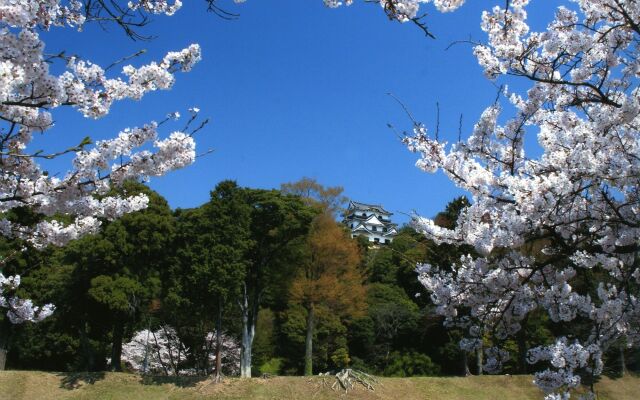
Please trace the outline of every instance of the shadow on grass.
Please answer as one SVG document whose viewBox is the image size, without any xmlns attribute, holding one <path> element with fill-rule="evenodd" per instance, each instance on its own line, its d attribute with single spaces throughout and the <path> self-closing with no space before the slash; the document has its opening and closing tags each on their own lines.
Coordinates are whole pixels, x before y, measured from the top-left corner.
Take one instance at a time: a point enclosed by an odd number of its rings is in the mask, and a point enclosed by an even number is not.
<svg viewBox="0 0 640 400">
<path fill-rule="evenodd" d="M 74 372 L 70 373 L 62 373 L 56 374 L 62 377 L 60 387 L 69 390 L 76 389 L 83 384 L 93 384 L 97 381 L 105 378 L 105 372 Z"/>
<path fill-rule="evenodd" d="M 191 387 L 195 387 L 199 383 L 212 378 L 204 376 L 161 376 L 145 375 L 141 377 L 141 383 L 145 385 L 156 385 L 171 384 L 182 388 Z"/>
</svg>

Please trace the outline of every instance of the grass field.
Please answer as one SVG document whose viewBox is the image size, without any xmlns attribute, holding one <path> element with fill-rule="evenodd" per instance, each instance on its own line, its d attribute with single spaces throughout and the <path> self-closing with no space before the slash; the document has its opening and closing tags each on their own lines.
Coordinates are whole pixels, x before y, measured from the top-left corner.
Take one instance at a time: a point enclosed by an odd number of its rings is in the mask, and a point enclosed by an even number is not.
<svg viewBox="0 0 640 400">
<path fill-rule="evenodd" d="M 136 375 L 121 373 L 66 374 L 26 371 L 0 371 L 0 400 L 96 399 L 113 400 L 140 400 L 144 399 L 191 400 L 210 399 L 231 400 L 250 399 L 269 400 L 282 399 L 305 400 L 352 399 L 375 400 L 423 400 L 428 399 L 447 400 L 542 399 L 544 394 L 532 385 L 530 376 L 490 376 L 459 378 L 433 378 L 429 377 L 411 378 L 383 378 L 374 393 L 360 388 L 345 395 L 322 386 L 322 378 L 286 377 L 276 377 L 268 379 L 257 378 L 246 380 L 230 378 L 217 385 L 206 379 L 142 378 Z M 640 398 L 640 378 L 626 377 L 614 380 L 604 378 L 596 387 L 599 400 L 635 400 Z"/>
</svg>

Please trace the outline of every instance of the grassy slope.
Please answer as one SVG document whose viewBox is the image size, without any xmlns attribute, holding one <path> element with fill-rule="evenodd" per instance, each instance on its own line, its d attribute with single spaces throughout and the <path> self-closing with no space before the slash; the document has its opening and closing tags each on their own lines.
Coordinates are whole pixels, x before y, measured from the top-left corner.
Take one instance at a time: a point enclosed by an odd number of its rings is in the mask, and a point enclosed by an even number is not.
<svg viewBox="0 0 640 400">
<path fill-rule="evenodd" d="M 142 380 L 139 376 L 120 373 L 74 375 L 24 371 L 0 371 L 0 400 L 63 399 L 89 399 L 130 400 L 151 399 L 155 400 L 246 399 L 296 399 L 330 400 L 345 398 L 371 400 L 416 400 L 432 399 L 445 400 L 542 399 L 542 392 L 533 387 L 530 376 L 492 376 L 461 378 L 383 378 L 377 390 L 372 392 L 361 389 L 351 392 L 346 396 L 322 387 L 321 378 L 281 377 L 262 379 L 241 380 L 236 378 L 228 379 L 220 385 L 213 385 L 207 380 L 180 380 L 161 378 Z M 616 380 L 605 379 L 596 387 L 600 400 L 628 400 L 637 399 L 640 392 L 640 378 L 628 377 Z"/>
</svg>

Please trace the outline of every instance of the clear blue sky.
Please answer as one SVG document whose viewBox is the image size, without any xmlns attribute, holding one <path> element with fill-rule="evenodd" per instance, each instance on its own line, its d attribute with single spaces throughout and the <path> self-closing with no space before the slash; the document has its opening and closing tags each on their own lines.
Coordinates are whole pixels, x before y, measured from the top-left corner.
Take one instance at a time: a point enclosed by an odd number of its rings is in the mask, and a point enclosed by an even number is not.
<svg viewBox="0 0 640 400">
<path fill-rule="evenodd" d="M 205 1 L 189 0 L 174 17 L 156 17 L 144 32 L 158 37 L 150 42 L 133 42 L 112 26 L 105 31 L 90 25 L 82 35 L 68 29 L 55 29 L 45 35 L 48 52 L 66 51 L 105 65 L 143 48 L 149 51 L 133 64 L 161 58 L 165 53 L 199 42 L 204 58 L 191 73 L 179 74 L 173 90 L 152 93 L 138 102 L 129 101 L 116 104 L 108 116 L 97 121 L 87 120 L 72 110 L 55 110 L 56 126 L 35 146 L 72 145 L 85 135 L 97 140 L 114 136 L 120 129 L 163 118 L 168 112 L 179 111 L 185 116 L 187 107 L 196 106 L 213 121 L 197 137 L 198 151 L 216 150 L 187 168 L 153 180 L 150 185 L 168 199 L 172 207 L 194 207 L 207 201 L 210 191 L 220 180 L 233 179 L 245 187 L 276 188 L 283 182 L 295 181 L 304 176 L 316 178 L 321 184 L 344 186 L 346 195 L 357 201 L 379 203 L 396 213 L 397 222 L 405 222 L 412 211 L 429 217 L 438 213 L 452 197 L 462 194 L 442 174 L 428 175 L 415 168 L 416 155 L 409 153 L 386 124 L 390 123 L 400 130 L 411 128 L 411 122 L 396 102 L 385 94 L 390 92 L 402 100 L 417 118 L 435 127 L 436 102 L 440 102 L 440 136 L 456 141 L 459 116 L 463 114 L 463 133 L 468 133 L 484 108 L 494 100 L 497 88 L 483 77 L 469 45 L 461 44 L 445 50 L 455 40 L 486 38 L 479 28 L 481 11 L 494 3 L 489 1 L 471 1 L 456 13 L 440 14 L 428 6 L 428 26 L 438 39 L 429 39 L 414 25 L 389 22 L 378 5 L 361 3 L 337 9 L 326 9 L 320 0 L 249 0 L 238 7 L 230 1 L 219 3 L 240 14 L 239 20 L 225 21 L 205 11 Z M 547 22 L 552 10 L 540 5 L 536 17 Z M 64 172 L 69 164 L 54 164 L 52 172 Z M 168 127 L 165 132 L 182 127 L 182 122 Z"/>
</svg>

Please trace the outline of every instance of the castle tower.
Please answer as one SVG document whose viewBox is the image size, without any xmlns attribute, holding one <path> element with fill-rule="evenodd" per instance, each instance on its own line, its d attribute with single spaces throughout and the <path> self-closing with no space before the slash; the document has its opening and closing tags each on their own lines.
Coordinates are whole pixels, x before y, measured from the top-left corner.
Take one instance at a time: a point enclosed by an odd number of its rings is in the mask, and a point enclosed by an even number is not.
<svg viewBox="0 0 640 400">
<path fill-rule="evenodd" d="M 374 205 L 350 201 L 349 205 L 344 214 L 344 218 L 342 222 L 351 230 L 351 237 L 364 236 L 373 244 L 387 244 L 392 242 L 393 238 L 397 233 L 396 229 L 397 225 L 391 222 L 390 217 L 392 214 L 384 209 L 381 205 Z"/>
</svg>

